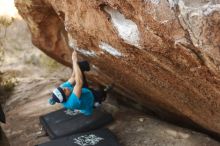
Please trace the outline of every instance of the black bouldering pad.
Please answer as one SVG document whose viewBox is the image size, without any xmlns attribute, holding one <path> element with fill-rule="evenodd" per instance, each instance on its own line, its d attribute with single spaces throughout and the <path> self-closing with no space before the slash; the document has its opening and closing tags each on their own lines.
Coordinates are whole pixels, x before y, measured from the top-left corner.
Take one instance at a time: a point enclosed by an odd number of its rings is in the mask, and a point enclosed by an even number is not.
<svg viewBox="0 0 220 146">
<path fill-rule="evenodd" d="M 43 144 L 37 145 L 40 146 L 119 146 L 119 144 L 115 136 L 110 130 L 106 129 L 101 129 L 99 130 L 94 131 L 78 134 L 77 134 L 62 138 L 54 140 L 51 141 Z"/>
<path fill-rule="evenodd" d="M 55 139 L 66 136 L 78 133 L 85 132 L 86 132 L 100 128 L 109 123 L 113 121 L 112 115 L 98 109 L 94 109 L 93 115 L 89 116 L 86 116 L 80 113 L 76 113 L 69 110 L 63 109 L 60 110 L 56 111 L 40 117 L 40 122 L 43 126 L 43 127 L 48 134 L 51 139 Z"/>
</svg>

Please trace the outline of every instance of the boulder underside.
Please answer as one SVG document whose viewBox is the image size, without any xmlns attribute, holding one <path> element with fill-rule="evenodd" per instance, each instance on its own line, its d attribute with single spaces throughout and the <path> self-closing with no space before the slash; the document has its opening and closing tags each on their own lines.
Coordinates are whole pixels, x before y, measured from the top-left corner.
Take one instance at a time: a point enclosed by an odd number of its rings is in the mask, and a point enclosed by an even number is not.
<svg viewBox="0 0 220 146">
<path fill-rule="evenodd" d="M 20 14 L 27 23 L 32 35 L 32 43 L 48 55 L 64 65 L 71 67 L 71 55 L 72 49 L 76 49 L 83 58 L 89 60 L 92 64 L 92 68 L 97 74 L 92 78 L 101 83 L 109 83 L 114 82 L 116 86 L 116 91 L 144 105 L 149 109 L 158 113 L 168 113 L 184 120 L 190 120 L 198 125 L 215 133 L 220 134 L 220 37 L 220 2 L 214 0 L 207 3 L 205 0 L 128 0 L 76 0 L 72 1 L 68 0 L 32 0 L 28 1 L 20 0 L 15 0 L 16 6 Z"/>
</svg>

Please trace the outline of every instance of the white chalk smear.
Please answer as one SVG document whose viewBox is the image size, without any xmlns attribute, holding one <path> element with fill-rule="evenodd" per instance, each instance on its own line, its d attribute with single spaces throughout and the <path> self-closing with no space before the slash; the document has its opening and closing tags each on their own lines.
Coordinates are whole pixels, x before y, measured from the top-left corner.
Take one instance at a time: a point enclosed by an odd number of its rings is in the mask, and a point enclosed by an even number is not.
<svg viewBox="0 0 220 146">
<path fill-rule="evenodd" d="M 220 12 L 220 4 L 215 4 L 217 5 L 207 5 L 207 6 L 203 8 L 203 13 L 206 17 L 207 16 L 211 14 L 215 11 L 216 11 Z"/>
<path fill-rule="evenodd" d="M 70 48 L 75 49 L 77 46 L 77 41 L 74 39 L 72 37 L 69 33 L 68 36 L 68 43 L 69 47 L 72 47 Z"/>
<path fill-rule="evenodd" d="M 178 4 L 179 0 L 168 0 L 170 7 L 171 8 L 173 8 Z"/>
<path fill-rule="evenodd" d="M 96 57 L 96 53 L 93 51 L 87 50 L 80 48 L 75 48 L 77 51 L 86 56 L 95 57 Z"/>
<path fill-rule="evenodd" d="M 160 2 L 160 0 L 145 0 L 145 2 L 149 2 L 149 1 L 154 4 L 159 4 Z"/>
<path fill-rule="evenodd" d="M 123 56 L 122 53 L 117 50 L 110 45 L 104 42 L 101 42 L 99 46 L 101 49 L 116 57 L 120 57 Z"/>
<path fill-rule="evenodd" d="M 96 57 L 96 53 L 93 51 L 88 50 L 80 48 L 77 47 L 77 41 L 71 37 L 72 36 L 68 34 L 68 43 L 69 47 L 72 47 L 70 48 L 75 49 L 82 54 L 86 56 L 95 57 Z"/>
<path fill-rule="evenodd" d="M 215 11 L 216 11 L 220 12 L 220 4 L 213 4 L 210 2 L 207 3 L 201 6 L 197 7 L 190 6 L 186 6 L 183 0 L 168 0 L 169 3 L 171 8 L 176 7 L 174 6 L 178 5 L 181 11 L 181 13 L 188 14 L 186 13 L 191 13 L 190 16 L 207 16 Z"/>
<path fill-rule="evenodd" d="M 92 68 L 95 70 L 100 70 L 97 66 L 93 65 L 92 64 Z"/>
<path fill-rule="evenodd" d="M 118 32 L 120 37 L 127 43 L 133 45 L 137 47 L 139 47 L 139 42 L 140 40 L 139 35 L 139 31 L 137 26 L 134 22 L 130 20 L 125 18 L 123 14 L 122 14 L 118 11 L 114 9 L 109 7 L 105 7 L 104 9 L 107 13 L 111 15 L 111 22 L 112 22 L 114 27 L 116 28 Z"/>
</svg>

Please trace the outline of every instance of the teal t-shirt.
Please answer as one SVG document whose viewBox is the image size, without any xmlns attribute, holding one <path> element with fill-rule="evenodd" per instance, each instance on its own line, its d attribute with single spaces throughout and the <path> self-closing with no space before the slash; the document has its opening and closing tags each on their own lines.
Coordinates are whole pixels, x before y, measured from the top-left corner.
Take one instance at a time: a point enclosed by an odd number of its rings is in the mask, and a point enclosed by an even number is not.
<svg viewBox="0 0 220 146">
<path fill-rule="evenodd" d="M 67 81 L 65 82 L 59 86 L 65 88 L 63 87 L 69 88 L 71 92 L 69 97 L 66 98 L 68 98 L 66 102 L 62 103 L 61 103 L 64 107 L 65 108 L 72 110 L 72 111 L 77 110 L 78 110 L 85 115 L 91 115 L 93 113 L 94 97 L 92 93 L 89 89 L 85 88 L 82 88 L 82 90 L 81 97 L 79 98 L 74 94 L 73 89 L 74 88 L 72 84 L 69 82 Z"/>
</svg>

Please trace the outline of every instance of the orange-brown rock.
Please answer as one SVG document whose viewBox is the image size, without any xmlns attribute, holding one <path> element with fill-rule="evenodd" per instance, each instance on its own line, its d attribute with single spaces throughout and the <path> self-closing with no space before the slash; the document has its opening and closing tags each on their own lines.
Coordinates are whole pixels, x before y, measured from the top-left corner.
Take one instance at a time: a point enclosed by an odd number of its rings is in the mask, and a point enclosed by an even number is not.
<svg viewBox="0 0 220 146">
<path fill-rule="evenodd" d="M 131 98 L 157 113 L 168 113 L 176 116 L 184 120 L 190 120 L 211 131 L 220 134 L 220 34 L 220 5 L 215 1 L 207 3 L 203 0 L 197 0 L 193 1 L 187 0 L 29 0 L 16 0 L 15 2 L 20 14 L 26 21 L 31 31 L 33 44 L 50 56 L 67 66 L 71 66 L 71 55 L 72 48 L 77 49 L 83 57 L 89 60 L 93 65 L 93 69 L 100 75 L 95 78 L 100 82 L 115 82 L 117 91 Z"/>
</svg>

